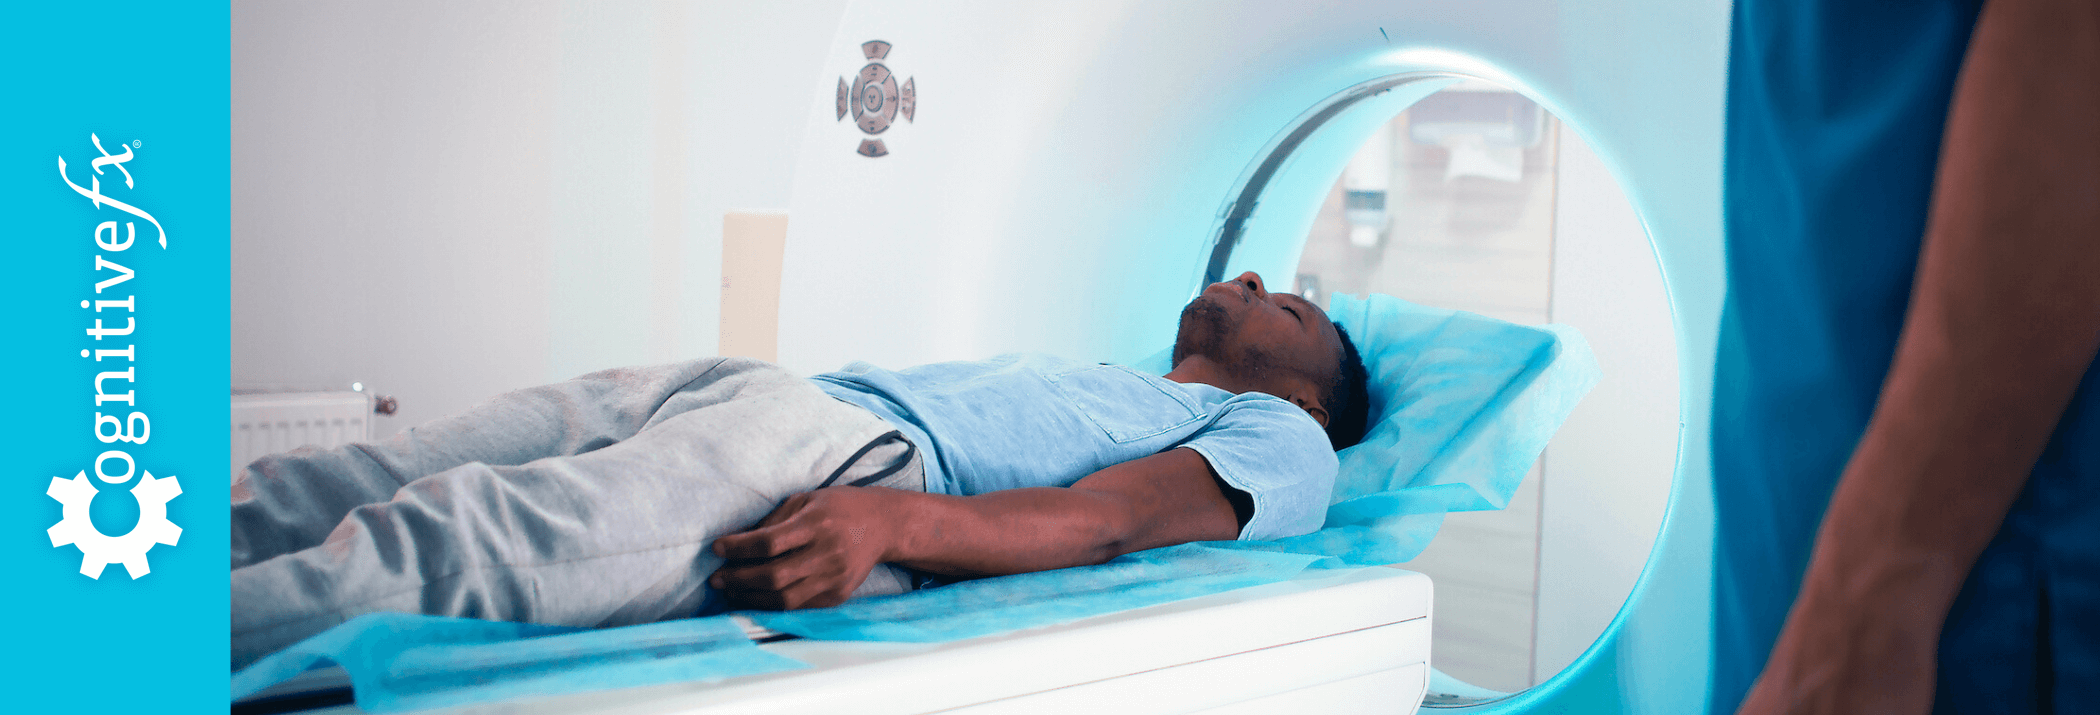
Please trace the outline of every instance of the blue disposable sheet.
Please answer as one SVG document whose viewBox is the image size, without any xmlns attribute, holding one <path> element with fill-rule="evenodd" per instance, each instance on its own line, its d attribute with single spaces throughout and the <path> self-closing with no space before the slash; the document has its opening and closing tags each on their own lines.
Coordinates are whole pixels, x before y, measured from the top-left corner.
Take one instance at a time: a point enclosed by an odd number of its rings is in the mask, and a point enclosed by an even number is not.
<svg viewBox="0 0 2100 715">
<path fill-rule="evenodd" d="M 360 616 L 254 663 L 232 675 L 232 698 L 239 700 L 312 668 L 337 663 L 349 673 L 356 704 L 365 711 L 379 713 L 673 682 L 701 681 L 810 667 L 799 661 L 761 650 L 727 617 L 676 621 L 600 630 L 393 613 L 376 613 Z"/>
<path fill-rule="evenodd" d="M 1365 298 L 1336 294 L 1328 312 L 1353 335 L 1370 373 L 1372 427 L 1361 443 L 1340 453 L 1341 469 L 1323 530 L 1272 542 L 1203 542 L 1129 554 L 1100 565 L 983 579 L 814 610 L 741 614 L 773 630 L 823 640 L 935 642 L 1012 632 L 1288 579 L 1307 569 L 1389 564 L 1409 561 L 1431 541 L 1447 512 L 1503 508 L 1554 432 L 1600 376 L 1595 360 L 1579 333 L 1564 326 L 1526 327 L 1470 313 L 1419 306 L 1382 294 Z M 380 712 L 678 681 L 698 681 L 808 667 L 797 661 L 760 650 L 725 616 L 597 631 L 399 614 L 365 615 L 253 664 L 233 676 L 237 699 L 330 661 L 349 670 L 359 707 Z M 1165 372 L 1164 355 L 1139 366 Z"/>
<path fill-rule="evenodd" d="M 1324 529 L 1316 537 L 1323 552 L 1363 565 L 1398 563 L 1412 559 L 1426 546 L 1425 523 L 1448 512 L 1504 508 L 1554 433 L 1601 376 L 1594 355 L 1579 333 L 1566 325 L 1524 326 L 1467 312 L 1416 305 L 1388 295 L 1355 296 L 1334 294 L 1329 316 L 1349 331 L 1370 371 L 1372 427 L 1362 441 L 1340 453 L 1340 470 Z"/>
<path fill-rule="evenodd" d="M 745 616 L 768 628 L 805 637 L 832 640 L 935 642 L 982 636 L 1059 623 L 1288 579 L 1314 564 L 1333 560 L 1316 554 L 1293 553 L 1271 548 L 1244 548 L 1237 542 L 1198 542 L 1128 554 L 1099 565 L 967 581 L 909 593 L 856 600 L 834 608 L 783 612 L 743 612 Z"/>
</svg>

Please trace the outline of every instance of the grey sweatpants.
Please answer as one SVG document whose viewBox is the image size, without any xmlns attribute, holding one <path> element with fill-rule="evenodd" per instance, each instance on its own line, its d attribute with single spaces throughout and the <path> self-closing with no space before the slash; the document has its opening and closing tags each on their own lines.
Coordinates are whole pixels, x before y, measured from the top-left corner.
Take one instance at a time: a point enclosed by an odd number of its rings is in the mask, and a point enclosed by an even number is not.
<svg viewBox="0 0 2100 715">
<path fill-rule="evenodd" d="M 816 487 L 857 452 L 894 428 L 873 413 L 826 395 L 806 380 L 757 360 L 711 358 L 669 365 L 604 371 L 565 382 L 504 394 L 464 412 L 407 430 L 382 443 L 297 451 L 266 457 L 248 466 L 232 487 L 232 660 L 235 668 L 365 612 L 394 611 L 578 626 L 629 625 L 692 615 L 706 596 L 705 579 L 722 563 L 708 548 L 716 537 L 750 528 L 787 497 Z M 855 460 L 838 484 L 903 466 L 876 486 L 924 490 L 920 455 L 893 440 Z M 905 591 L 902 573 L 884 565 L 854 595 Z"/>
</svg>

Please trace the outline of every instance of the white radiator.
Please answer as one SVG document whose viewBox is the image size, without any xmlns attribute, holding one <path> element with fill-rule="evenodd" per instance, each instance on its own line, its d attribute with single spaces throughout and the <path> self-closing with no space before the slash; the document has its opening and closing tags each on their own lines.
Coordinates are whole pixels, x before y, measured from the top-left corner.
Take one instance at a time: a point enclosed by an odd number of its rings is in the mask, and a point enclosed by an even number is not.
<svg viewBox="0 0 2100 715">
<path fill-rule="evenodd" d="M 231 396 L 231 462 L 234 475 L 238 475 L 245 466 L 261 456 L 310 445 L 325 447 L 370 440 L 372 436 L 373 397 L 366 391 L 239 394 Z"/>
</svg>

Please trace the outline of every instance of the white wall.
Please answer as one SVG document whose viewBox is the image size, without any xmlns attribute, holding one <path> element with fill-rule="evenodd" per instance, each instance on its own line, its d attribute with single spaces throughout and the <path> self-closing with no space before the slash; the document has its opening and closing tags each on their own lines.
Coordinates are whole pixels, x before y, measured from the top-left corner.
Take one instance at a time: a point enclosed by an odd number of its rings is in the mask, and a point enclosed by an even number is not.
<svg viewBox="0 0 2100 715">
<path fill-rule="evenodd" d="M 1645 230 L 1617 180 L 1574 125 L 1563 125 L 1559 152 L 1551 320 L 1579 328 L 1591 344 L 1603 373 L 1600 381 L 1572 413 L 1545 452 L 1540 515 L 1533 682 L 1542 682 L 1569 664 L 1595 641 L 1625 602 L 1646 561 L 1659 530 L 1674 473 L 1679 433 L 1679 383 L 1677 353 L 1664 282 Z"/>
<path fill-rule="evenodd" d="M 801 130 L 816 90 L 828 90 L 823 67 L 845 0 L 769 3 L 648 0 L 622 2 L 334 0 L 294 3 L 247 0 L 232 6 L 232 381 L 236 388 L 342 389 L 355 380 L 401 400 L 400 414 L 377 422 L 380 435 L 466 407 L 490 394 L 608 367 L 712 354 L 717 346 L 721 215 L 728 210 L 786 208 Z"/>
</svg>

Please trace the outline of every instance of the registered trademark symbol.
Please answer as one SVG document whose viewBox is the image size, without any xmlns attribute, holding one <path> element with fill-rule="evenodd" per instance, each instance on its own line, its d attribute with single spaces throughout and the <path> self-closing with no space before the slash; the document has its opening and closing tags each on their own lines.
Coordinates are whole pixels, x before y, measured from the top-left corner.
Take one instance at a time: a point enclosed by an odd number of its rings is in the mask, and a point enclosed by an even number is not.
<svg viewBox="0 0 2100 715">
<path fill-rule="evenodd" d="M 131 143 L 134 148 L 142 148 L 142 141 L 138 140 L 135 140 Z"/>
</svg>

